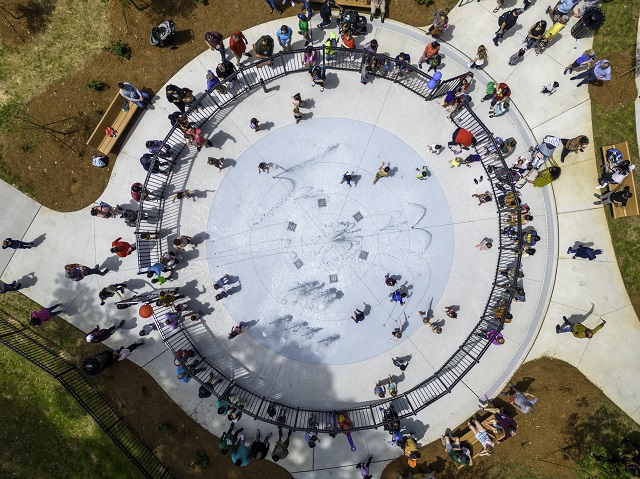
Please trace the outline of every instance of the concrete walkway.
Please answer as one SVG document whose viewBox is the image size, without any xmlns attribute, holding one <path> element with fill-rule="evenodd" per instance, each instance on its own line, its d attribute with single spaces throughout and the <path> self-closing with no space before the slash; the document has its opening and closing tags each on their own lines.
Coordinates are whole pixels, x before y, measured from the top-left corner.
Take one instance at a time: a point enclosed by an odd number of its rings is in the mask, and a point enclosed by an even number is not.
<svg viewBox="0 0 640 479">
<path fill-rule="evenodd" d="M 234 107 L 212 135 L 214 150 L 205 149 L 194 158 L 187 152 L 190 167 L 173 176 L 172 191 L 185 187 L 208 192 L 194 203 L 175 203 L 176 228 L 169 231 L 169 240 L 176 234 L 192 235 L 201 243 L 196 251 L 184 254 L 189 266 L 179 270 L 175 283 L 210 314 L 195 338 L 212 352 L 209 358 L 228 368 L 243 385 L 290 403 L 327 407 L 372 400 L 373 384 L 393 371 L 390 356 L 412 355 L 412 363 L 399 387 L 405 390 L 429 375 L 465 337 L 484 306 L 495 266 L 496 251 L 478 253 L 473 246 L 483 236 L 497 235 L 494 212 L 489 206 L 476 207 L 470 195 L 485 189 L 472 183 L 482 172 L 474 168 L 449 169 L 447 151 L 436 158 L 425 153 L 426 144 L 447 141 L 453 128 L 436 102 L 417 102 L 413 94 L 386 80 L 376 80 L 366 86 L 359 85 L 356 73 L 341 72 L 331 76 L 324 94 L 312 89 L 305 74 L 284 77 L 268 96 L 256 91 Z M 225 175 L 237 175 L 233 168 L 219 174 L 205 162 L 207 155 L 237 159 L 262 139 L 292 124 L 290 96 L 297 91 L 314 102 L 313 117 L 299 127 L 312 128 L 315 121 L 336 116 L 370 124 L 403 139 L 428 165 L 444 193 L 451 211 L 455 242 L 453 260 L 445 291 L 434 311 L 454 302 L 461 305 L 460 323 L 448 323 L 438 340 L 427 328 L 417 328 L 393 349 L 354 364 L 318 365 L 284 358 L 244 335 L 230 342 L 224 336 L 236 320 L 212 297 L 208 212 L 220 206 L 213 191 L 222 188 Z M 526 302 L 513 305 L 514 322 L 505 329 L 506 344 L 488 352 L 483 360 L 445 400 L 438 402 L 404 424 L 426 443 L 438 438 L 445 428 L 462 422 L 474 412 L 478 395 L 495 395 L 522 361 L 547 354 L 575 364 L 627 413 L 640 422 L 637 398 L 640 389 L 625 377 L 640 330 L 617 268 L 602 207 L 592 205 L 597 179 L 593 145 L 585 154 L 569 156 L 560 179 L 547 188 L 524 187 L 523 197 L 532 208 L 535 227 L 543 239 L 537 255 L 524 260 Z M 505 60 L 517 50 L 529 26 L 542 17 L 546 5 L 535 5 L 522 16 L 522 27 L 495 49 L 490 38 L 497 22 L 491 2 L 472 2 L 450 13 L 452 27 L 443 38 L 444 79 L 465 71 L 467 59 L 478 46 L 477 30 L 487 32 L 481 40 L 489 49 L 489 62 L 472 91 L 475 112 L 500 137 L 514 136 L 520 144 L 510 161 L 549 134 L 565 137 L 586 134 L 592 137 L 587 87 L 577 89 L 561 70 L 590 45 L 587 39 L 577 42 L 568 35 L 571 23 L 541 57 L 529 52 L 523 64 L 510 68 Z M 136 259 L 109 256 L 110 242 L 119 236 L 133 243 L 133 231 L 117 219 L 93 219 L 87 209 L 74 213 L 56 213 L 30 203 L 29 221 L 21 227 L 3 210 L 3 224 L 16 224 L 14 238 L 22 234 L 28 240 L 46 232 L 46 239 L 37 250 L 16 252 L 4 269 L 3 280 L 12 280 L 34 270 L 38 281 L 23 292 L 44 305 L 63 302 L 67 319 L 86 332 L 97 323 L 105 326 L 126 318 L 126 330 L 114 336 L 111 347 L 134 342 L 142 323 L 133 310 L 118 311 L 110 304 L 100 310 L 97 292 L 107 284 L 125 281 L 138 292 L 151 288 L 145 277 L 135 277 Z M 314 451 L 307 447 L 300 433 L 293 435 L 290 455 L 282 465 L 300 477 L 354 477 L 353 464 L 374 455 L 374 475 L 400 452 L 385 443 L 389 436 L 381 430 L 353 434 L 358 451 L 352 454 L 344 438 L 324 439 Z M 124 145 L 102 199 L 112 204 L 129 202 L 129 185 L 145 178 L 138 162 L 145 140 L 162 137 L 169 128 L 166 116 L 173 111 L 164 99 L 156 98 L 153 109 L 143 114 Z M 194 381 L 186 385 L 176 382 L 172 359 L 160 341 L 152 337 L 132 355 L 189 414 L 217 435 L 227 423 L 213 412 L 211 400 L 200 401 Z M 370 38 L 378 38 L 381 52 L 394 55 L 405 50 L 417 61 L 428 39 L 422 32 L 388 21 L 381 25 L 376 19 Z M 488 105 L 479 101 L 488 80 L 509 82 L 515 109 L 506 117 L 488 119 Z M 219 56 L 207 51 L 185 66 L 170 82 L 200 91 L 205 87 L 204 73 L 218 62 Z M 554 326 L 564 314 L 594 327 L 600 316 L 609 322 L 591 341 L 555 334 Z M 70 262 L 107 266 L 113 272 L 104 277 L 92 276 L 77 284 L 63 278 L 63 265 Z M 595 261 L 571 260 L 565 249 L 576 241 L 593 241 L 606 252 Z M 244 32 L 251 43 L 263 34 L 273 35 L 281 23 L 294 24 L 294 19 L 279 19 Z M 273 122 L 271 130 L 255 133 L 246 126 L 256 111 L 263 120 Z M 552 98 L 537 94 L 541 86 L 558 79 L 562 86 Z M 410 170 L 387 182 L 415 181 Z M 374 171 L 381 159 L 376 157 L 363 175 Z M 244 419 L 248 441 L 254 428 Z M 3 187 L 2 195 L 20 196 Z M 241 301 L 252 292 L 244 291 L 236 297 Z M 414 312 L 425 304 L 408 304 Z M 469 276 L 474 278 L 474 288 L 469 288 Z"/>
</svg>

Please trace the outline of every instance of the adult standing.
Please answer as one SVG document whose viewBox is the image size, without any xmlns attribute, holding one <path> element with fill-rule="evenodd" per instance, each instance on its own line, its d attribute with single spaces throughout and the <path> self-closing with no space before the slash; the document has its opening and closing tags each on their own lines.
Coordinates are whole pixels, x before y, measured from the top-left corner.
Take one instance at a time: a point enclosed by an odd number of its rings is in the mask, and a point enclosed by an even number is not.
<svg viewBox="0 0 640 479">
<path fill-rule="evenodd" d="M 276 11 L 277 9 L 278 13 L 282 14 L 282 12 L 277 5 L 277 4 L 276 0 L 265 0 L 265 1 L 270 8 L 270 13 L 272 14 L 275 9 Z"/>
<path fill-rule="evenodd" d="M 375 15 L 377 10 L 380 10 L 380 17 L 381 23 L 384 23 L 385 14 L 386 10 L 386 0 L 370 0 L 370 21 L 373 21 Z"/>
<path fill-rule="evenodd" d="M 59 303 L 49 307 L 44 307 L 39 311 L 31 311 L 29 325 L 37 327 L 42 325 L 53 317 L 54 317 L 62 311 L 54 311 L 63 305 Z"/>
<path fill-rule="evenodd" d="M 76 263 L 77 264 L 69 264 L 65 265 L 65 277 L 75 282 L 81 281 L 83 279 L 87 276 L 95 274 L 102 276 L 106 275 L 110 269 L 106 269 L 101 272 L 97 263 L 94 268 L 90 268 Z"/>
<path fill-rule="evenodd" d="M 173 84 L 169 84 L 165 89 L 165 92 L 167 100 L 178 108 L 183 115 L 185 113 L 186 107 L 181 90 L 180 88 Z"/>
<path fill-rule="evenodd" d="M 211 50 L 216 50 L 220 52 L 222 62 L 226 61 L 226 57 L 225 48 L 223 42 L 223 37 L 221 33 L 214 31 L 209 31 L 204 34 L 204 39 L 207 44 Z"/>
<path fill-rule="evenodd" d="M 270 58 L 273 54 L 274 46 L 274 42 L 273 38 L 268 35 L 262 35 L 258 40 L 253 46 L 254 53 L 257 58 L 269 60 L 265 62 L 261 62 L 258 66 L 272 65 Z"/>
<path fill-rule="evenodd" d="M 626 207 L 627 201 L 634 196 L 630 191 L 630 186 L 626 186 L 621 190 L 615 190 L 608 192 L 603 195 L 593 194 L 599 200 L 594 202 L 595 205 L 606 204 L 612 204 L 616 207 Z"/>
<path fill-rule="evenodd" d="M 371 476 L 369 467 L 371 463 L 373 457 L 369 456 L 366 463 L 362 462 L 356 465 L 356 468 L 359 469 L 360 473 L 361 473 L 362 479 L 372 479 L 372 474 Z"/>
<path fill-rule="evenodd" d="M 571 139 L 563 138 L 561 140 L 563 147 L 560 160 L 563 164 L 566 157 L 569 153 L 574 152 L 584 152 L 584 150 L 589 144 L 589 138 L 585 135 L 580 135 Z"/>
<path fill-rule="evenodd" d="M 117 326 L 114 325 L 107 329 L 103 329 L 97 326 L 85 336 L 86 342 L 93 343 L 99 343 L 107 339 L 114 334 L 116 330 L 121 328 L 125 325 L 125 320 L 121 320 Z"/>
<path fill-rule="evenodd" d="M 223 61 L 217 65 L 216 71 L 216 75 L 220 78 L 222 82 L 226 82 L 229 88 L 233 88 L 233 79 L 235 76 L 237 71 L 235 67 L 231 62 L 227 61 Z"/>
<path fill-rule="evenodd" d="M 283 49 L 283 51 L 291 51 L 292 29 L 286 25 L 282 25 L 276 33 L 277 38 L 280 45 Z"/>
<path fill-rule="evenodd" d="M 605 59 L 596 62 L 594 66 L 579 74 L 570 78 L 571 80 L 580 79 L 584 79 L 576 85 L 578 87 L 584 84 L 599 80 L 600 81 L 607 81 L 611 80 L 611 69 L 610 62 Z"/>
<path fill-rule="evenodd" d="M 192 241 L 191 237 L 184 235 L 182 235 L 175 238 L 172 243 L 175 250 L 185 250 L 187 246 L 191 245 Z M 192 250 L 196 248 L 192 246 Z"/>
<path fill-rule="evenodd" d="M 499 28 L 496 32 L 496 36 L 493 38 L 493 42 L 496 47 L 498 46 L 498 40 L 501 40 L 506 32 L 514 26 L 517 22 L 517 17 L 525 11 L 521 8 L 517 8 L 504 13 L 499 17 L 498 22 Z"/>
<path fill-rule="evenodd" d="M 510 96 L 511 92 L 510 87 L 505 83 L 499 83 L 493 93 L 487 93 L 481 100 L 482 103 L 486 100 L 491 99 L 491 107 L 494 107 L 498 101 L 499 102 L 506 101 Z"/>
<path fill-rule="evenodd" d="M 324 29 L 324 27 L 329 26 L 331 23 L 332 8 L 336 6 L 335 0 L 324 0 L 319 10 L 322 21 L 318 26 L 320 29 Z"/>
<path fill-rule="evenodd" d="M 440 49 L 440 45 L 438 41 L 434 41 L 428 44 L 427 44 L 418 62 L 418 67 L 422 70 L 422 64 L 426 61 L 428 61 L 439 53 Z"/>
<path fill-rule="evenodd" d="M 285 459 L 288 455 L 288 449 L 292 430 L 288 428 L 288 432 L 286 440 L 282 443 L 282 438 L 283 436 L 281 427 L 278 427 L 278 432 L 279 436 L 273 449 L 271 458 L 274 462 L 278 462 L 281 459 Z"/>
<path fill-rule="evenodd" d="M 219 443 L 218 444 L 222 454 L 225 455 L 231 450 L 232 454 L 236 450 L 239 444 L 239 439 L 238 437 L 241 433 L 240 437 L 244 440 L 244 434 L 242 434 L 243 428 L 239 428 L 233 435 L 229 430 L 220 436 Z"/>
<path fill-rule="evenodd" d="M 270 447 L 269 440 L 272 436 L 272 432 L 269 432 L 263 441 L 260 440 L 261 436 L 260 429 L 257 429 L 256 437 L 254 441 L 251 445 L 250 452 L 251 456 L 257 460 L 263 460 L 267 455 L 268 451 Z"/>
<path fill-rule="evenodd" d="M 581 244 L 577 248 L 569 247 L 567 253 L 568 254 L 573 254 L 572 259 L 580 258 L 585 259 L 592 260 L 596 259 L 596 256 L 603 253 L 603 249 L 595 249 Z"/>
<path fill-rule="evenodd" d="M 136 250 L 136 246 L 130 244 L 130 243 L 121 240 L 121 236 L 112 242 L 112 247 L 110 251 L 112 253 L 116 253 L 120 257 L 125 257 L 129 255 Z"/>
<path fill-rule="evenodd" d="M 34 246 L 34 242 L 24 242 L 20 240 L 15 240 L 10 238 L 6 238 L 3 242 L 2 249 L 10 248 L 15 250 L 16 249 L 29 249 Z"/>
<path fill-rule="evenodd" d="M 112 284 L 102 289 L 99 294 L 99 298 L 101 301 L 100 306 L 104 305 L 106 299 L 114 296 L 117 294 L 122 301 L 123 299 L 120 293 L 124 293 L 126 287 L 126 283 L 118 283 L 116 284 Z"/>
<path fill-rule="evenodd" d="M 248 45 L 248 41 L 244 35 L 242 31 L 237 31 L 231 35 L 230 40 L 230 51 L 234 54 L 236 61 L 237 65 L 240 65 L 242 55 L 249 57 L 253 56 L 251 54 L 246 52 L 246 46 Z"/>
<path fill-rule="evenodd" d="M 563 323 L 560 325 L 556 325 L 556 333 L 558 334 L 566 332 L 571 332 L 574 337 L 581 339 L 587 338 L 588 339 L 592 338 L 599 330 L 603 328 L 606 323 L 606 321 L 600 318 L 601 322 L 596 328 L 592 329 L 589 328 L 580 323 L 574 323 L 570 322 L 566 316 L 563 316 Z"/>
<path fill-rule="evenodd" d="M 428 32 L 433 38 L 437 38 L 442 35 L 448 26 L 449 19 L 448 18 L 449 8 L 436 10 L 433 14 L 433 20 L 432 24 L 429 28 Z"/>
<path fill-rule="evenodd" d="M 236 466 L 241 467 L 247 466 L 250 462 L 250 452 L 249 448 L 245 444 L 245 435 L 241 434 L 239 438 L 238 443 L 236 449 L 232 452 L 231 457 L 232 461 Z"/>
<path fill-rule="evenodd" d="M 127 82 L 119 82 L 118 85 L 120 95 L 124 98 L 132 102 L 142 109 L 146 109 L 150 99 L 149 95 L 145 92 L 141 91 L 131 84 Z"/>
<path fill-rule="evenodd" d="M 196 360 L 190 365 L 184 365 L 186 366 L 181 365 L 176 368 L 176 375 L 177 379 L 181 382 L 188 383 L 194 375 L 206 370 L 206 367 L 199 368 L 193 369 L 199 364 L 200 360 Z"/>
</svg>

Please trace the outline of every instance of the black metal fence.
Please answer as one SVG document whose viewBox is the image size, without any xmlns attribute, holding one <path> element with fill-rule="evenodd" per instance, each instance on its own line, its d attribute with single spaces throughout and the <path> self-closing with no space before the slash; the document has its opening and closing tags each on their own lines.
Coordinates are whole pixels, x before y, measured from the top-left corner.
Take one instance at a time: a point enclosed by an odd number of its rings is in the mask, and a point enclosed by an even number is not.
<svg viewBox="0 0 640 479">
<path fill-rule="evenodd" d="M 174 477 L 166 467 L 156 458 L 152 452 L 135 434 L 118 414 L 94 388 L 78 368 L 61 357 L 42 343 L 38 337 L 31 331 L 20 327 L 4 314 L 0 312 L 0 342 L 45 371 L 59 381 L 142 473 L 144 477 L 151 479 L 170 479 Z"/>
<path fill-rule="evenodd" d="M 478 141 L 476 146 L 493 191 L 499 220 L 499 258 L 493 286 L 483 314 L 471 333 L 450 359 L 434 374 L 410 390 L 393 398 L 378 401 L 345 410 L 315 410 L 277 402 L 234 383 L 214 364 L 208 361 L 199 352 L 189 328 L 170 329 L 162 320 L 168 308 L 154 306 L 154 320 L 164 343 L 174 353 L 181 349 L 191 349 L 205 369 L 192 377 L 218 397 L 229 398 L 244 405 L 244 413 L 265 422 L 296 430 L 315 430 L 315 426 L 308 423 L 312 416 L 319 425 L 320 432 L 333 433 L 340 428 L 336 420 L 338 413 L 346 413 L 350 419 L 353 431 L 378 428 L 384 423 L 384 410 L 392 404 L 400 419 L 413 416 L 440 398 L 451 392 L 453 388 L 479 361 L 491 344 L 484 333 L 490 329 L 501 331 L 518 286 L 517 273 L 520 269 L 521 251 L 500 234 L 505 226 L 515 224 L 518 238 L 522 236 L 520 208 L 510 206 L 503 200 L 507 194 L 517 196 L 515 188 L 500 175 L 507 167 L 492 134 L 467 105 L 463 105 L 450 116 L 455 124 L 472 132 Z M 245 93 L 258 88 L 266 88 L 265 83 L 291 73 L 309 70 L 309 64 L 304 63 L 303 50 L 279 53 L 271 58 L 271 65 L 257 63 L 240 69 L 224 92 L 217 91 L 205 92 L 186 114 L 192 123 L 199 126 L 212 119 L 215 123 L 223 109 Z M 432 89 L 428 86 L 431 76 L 411 66 L 408 73 L 397 71 L 393 58 L 378 54 L 377 68 L 367 74 L 394 81 L 428 101 L 439 97 L 459 86 L 465 74 L 439 82 Z M 163 239 L 143 240 L 142 234 L 160 232 L 165 214 L 165 200 L 159 197 L 140 201 L 140 223 L 137 229 L 139 272 L 143 272 L 161 257 Z M 317 46 L 315 63 L 324 66 L 326 71 L 337 70 L 361 71 L 366 53 L 361 50 L 338 48 L 329 50 Z M 165 190 L 170 177 L 160 172 L 149 172 L 144 185 L 152 192 L 160 194 Z M 185 146 L 182 132 L 174 126 L 164 140 L 170 148 L 175 159 Z M 515 271 L 514 280 L 498 272 L 505 269 Z M 182 366 L 193 372 L 187 361 L 180 359 Z M 211 373 L 213 381 L 206 382 Z"/>
</svg>

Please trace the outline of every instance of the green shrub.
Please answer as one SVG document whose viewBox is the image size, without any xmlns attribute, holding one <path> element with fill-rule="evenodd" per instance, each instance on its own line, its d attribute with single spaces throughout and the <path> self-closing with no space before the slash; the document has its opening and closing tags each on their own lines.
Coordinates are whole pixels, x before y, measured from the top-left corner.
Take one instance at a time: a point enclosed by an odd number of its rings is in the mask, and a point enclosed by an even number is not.
<svg viewBox="0 0 640 479">
<path fill-rule="evenodd" d="M 107 84 L 101 81 L 97 80 L 91 80 L 86 83 L 87 90 L 88 89 L 94 91 L 103 91 L 107 88 Z"/>
<path fill-rule="evenodd" d="M 103 51 L 107 51 L 120 58 L 128 60 L 131 58 L 131 50 L 128 44 L 121 41 L 122 40 L 112 41 L 109 46 L 103 48 Z"/>
<path fill-rule="evenodd" d="M 173 428 L 167 423 L 163 423 L 158 426 L 158 431 L 162 432 L 163 433 L 167 436 L 171 436 L 174 432 Z"/>
<path fill-rule="evenodd" d="M 0 106 L 0 133 L 7 133 L 13 130 L 16 125 L 15 121 L 21 110 L 21 104 L 17 100 L 13 100 Z"/>
<path fill-rule="evenodd" d="M 209 460 L 208 456 L 204 450 L 200 450 L 195 453 L 195 460 L 190 465 L 191 468 L 194 469 L 204 470 L 208 466 Z"/>
<path fill-rule="evenodd" d="M 434 0 L 415 0 L 417 4 L 421 5 L 428 6 L 434 3 Z"/>
</svg>

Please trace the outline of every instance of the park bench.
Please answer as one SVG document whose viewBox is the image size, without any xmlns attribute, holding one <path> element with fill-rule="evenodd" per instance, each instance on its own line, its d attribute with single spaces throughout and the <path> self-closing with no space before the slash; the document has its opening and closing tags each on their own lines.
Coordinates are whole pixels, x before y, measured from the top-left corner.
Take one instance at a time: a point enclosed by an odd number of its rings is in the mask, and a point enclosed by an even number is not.
<svg viewBox="0 0 640 479">
<path fill-rule="evenodd" d="M 461 444 L 466 445 L 470 449 L 474 460 L 477 458 L 484 449 L 482 445 L 477 439 L 471 430 L 467 429 L 463 435 L 459 436 Z M 494 442 L 498 440 L 502 440 L 505 435 L 503 431 L 501 434 L 495 434 L 486 426 L 485 422 L 487 421 L 491 422 L 495 420 L 495 415 L 491 414 L 478 420 L 480 421 L 494 439 Z M 465 467 L 464 465 L 457 465 L 458 469 Z"/>
<path fill-rule="evenodd" d="M 135 115 L 138 109 L 134 103 L 126 100 L 118 93 L 107 109 L 87 142 L 88 145 L 96 149 L 102 153 L 108 155 L 123 135 L 127 126 Z M 108 136 L 105 132 L 106 127 L 110 127 L 118 132 L 117 136 L 113 137 Z M 129 105 L 129 110 L 125 112 L 122 108 L 126 101 Z"/>
<path fill-rule="evenodd" d="M 615 219 L 623 217 L 636 216 L 640 215 L 638 204 L 638 199 L 636 195 L 634 176 L 633 171 L 630 174 L 626 176 L 618 188 L 621 189 L 629 185 L 629 190 L 633 196 L 627 203 L 626 207 L 618 206 L 612 203 L 612 214 Z M 631 161 L 628 144 L 626 141 L 613 145 L 602 146 L 602 151 L 603 159 L 606 159 L 606 151 L 611 148 L 614 148 L 621 152 L 624 160 Z M 609 188 L 615 188 L 616 186 L 610 185 Z"/>
</svg>

